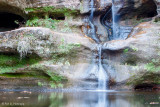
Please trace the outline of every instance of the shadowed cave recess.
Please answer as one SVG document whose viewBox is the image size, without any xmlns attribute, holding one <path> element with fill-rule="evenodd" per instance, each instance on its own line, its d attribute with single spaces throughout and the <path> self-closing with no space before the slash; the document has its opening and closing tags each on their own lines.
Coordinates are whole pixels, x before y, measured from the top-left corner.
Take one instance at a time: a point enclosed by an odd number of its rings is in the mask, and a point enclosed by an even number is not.
<svg viewBox="0 0 160 107">
<path fill-rule="evenodd" d="M 8 31 L 13 30 L 20 27 L 24 24 L 25 21 L 24 18 L 18 15 L 10 13 L 4 12 L 0 12 L 0 32 Z"/>
</svg>

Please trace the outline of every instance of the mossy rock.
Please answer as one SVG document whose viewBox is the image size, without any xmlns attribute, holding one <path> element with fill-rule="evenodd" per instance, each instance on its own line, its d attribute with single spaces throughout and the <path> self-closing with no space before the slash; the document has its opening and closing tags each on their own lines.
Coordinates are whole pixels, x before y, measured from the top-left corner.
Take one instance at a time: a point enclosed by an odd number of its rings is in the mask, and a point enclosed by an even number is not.
<svg viewBox="0 0 160 107">
<path fill-rule="evenodd" d="M 127 85 L 138 86 L 136 85 L 149 84 L 153 84 L 160 85 L 160 73 L 156 73 L 149 72 L 145 73 L 135 75 L 128 80 Z"/>
<path fill-rule="evenodd" d="M 73 9 L 63 8 L 65 7 L 61 8 L 56 8 L 52 6 L 47 6 L 45 7 L 31 8 L 27 8 L 26 7 L 25 12 L 28 12 L 28 15 L 31 17 L 36 17 L 34 16 L 43 17 L 56 16 L 57 17 L 72 16 L 76 16 L 80 14 L 80 11 L 78 10 L 73 10 L 75 9 L 71 10 Z"/>
<path fill-rule="evenodd" d="M 21 59 L 18 54 L 6 54 L 0 53 L 0 60 L 1 58 L 0 65 L 0 74 L 6 73 L 9 72 L 15 72 L 17 69 L 26 67 L 39 62 L 41 59 L 41 58 L 36 55 L 29 55 L 24 58 Z"/>
</svg>

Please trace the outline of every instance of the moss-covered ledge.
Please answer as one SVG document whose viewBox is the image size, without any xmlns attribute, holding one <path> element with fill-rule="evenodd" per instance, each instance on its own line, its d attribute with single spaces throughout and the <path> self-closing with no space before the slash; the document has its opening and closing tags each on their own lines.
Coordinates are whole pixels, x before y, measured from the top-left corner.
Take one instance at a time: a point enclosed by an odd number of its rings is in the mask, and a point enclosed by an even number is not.
<svg viewBox="0 0 160 107">
<path fill-rule="evenodd" d="M 20 55 L 8 54 L 2 54 L 1 52 L 0 57 L 1 60 L 0 65 L 0 83 L 2 83 L 8 81 L 9 79 L 13 79 L 19 81 L 22 79 L 24 80 L 23 86 L 27 86 L 26 82 L 28 82 L 32 80 L 32 79 L 36 81 L 32 82 L 34 83 L 33 87 L 38 86 L 38 87 L 53 88 L 62 88 L 64 83 L 68 82 L 67 81 L 67 78 L 63 76 L 60 75 L 53 70 L 48 69 L 50 68 L 45 67 L 45 64 L 47 61 L 43 63 L 41 58 L 40 58 L 37 56 L 33 55 L 29 55 L 24 58 L 21 59 L 19 56 Z M 20 84 L 16 87 L 22 87 Z M 54 63 L 49 63 L 52 64 Z M 7 86 L 8 82 L 6 85 Z M 13 88 L 15 87 L 10 87 Z"/>
<path fill-rule="evenodd" d="M 30 8 L 25 8 L 25 12 L 29 15 L 30 19 L 32 17 L 38 16 L 36 17 L 42 17 L 46 18 L 51 17 L 56 19 L 56 17 L 63 17 L 78 16 L 80 14 L 80 10 L 70 9 L 64 7 L 60 8 L 56 8 L 52 6 L 47 6 L 45 7 Z"/>
<path fill-rule="evenodd" d="M 151 90 L 158 89 L 160 86 L 160 73 L 158 72 L 142 72 L 137 75 L 133 75 L 130 79 L 129 78 L 126 84 L 129 86 L 131 86 L 136 90 L 147 90 L 147 89 Z"/>
</svg>

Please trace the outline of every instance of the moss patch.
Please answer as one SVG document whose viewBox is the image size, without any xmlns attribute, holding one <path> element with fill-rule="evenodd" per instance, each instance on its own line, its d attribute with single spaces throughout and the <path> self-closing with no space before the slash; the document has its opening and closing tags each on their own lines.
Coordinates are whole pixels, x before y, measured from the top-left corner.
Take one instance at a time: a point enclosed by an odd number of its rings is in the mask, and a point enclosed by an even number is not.
<svg viewBox="0 0 160 107">
<path fill-rule="evenodd" d="M 58 21 L 59 23 L 59 21 L 51 19 L 51 18 L 44 19 L 36 17 L 34 17 L 32 18 L 28 20 L 27 19 L 26 26 L 27 27 L 44 27 L 52 29 L 55 29 L 55 25 Z"/>
<path fill-rule="evenodd" d="M 142 84 L 155 84 L 159 85 L 160 83 L 160 74 L 156 73 L 152 73 L 148 72 L 142 75 L 137 76 L 139 75 L 137 75 L 132 77 L 127 83 L 127 85 L 131 85 L 136 86 Z"/>
<path fill-rule="evenodd" d="M 28 56 L 20 60 L 20 59 L 19 55 L 12 55 L 0 54 L 0 74 L 11 72 L 15 72 L 18 68 L 23 68 L 39 62 L 39 61 L 42 59 L 38 57 L 33 55 Z"/>
<path fill-rule="evenodd" d="M 45 18 L 46 17 L 50 15 L 53 15 L 57 17 L 59 17 L 64 16 L 62 15 L 69 16 L 70 15 L 75 16 L 81 13 L 80 12 L 79 10 L 74 10 L 63 7 L 64 8 L 56 8 L 52 6 L 47 6 L 45 7 L 31 8 L 26 8 L 25 11 L 29 13 L 30 16 L 42 16 L 42 14 Z"/>
<path fill-rule="evenodd" d="M 136 56 L 131 56 L 127 58 L 123 63 L 128 65 L 135 66 L 136 66 L 137 62 L 137 60 L 138 60 Z"/>
<path fill-rule="evenodd" d="M 76 49 L 81 47 L 82 46 L 78 43 L 72 43 L 66 44 L 62 38 L 61 43 L 58 47 L 58 50 L 60 51 L 53 53 L 52 57 L 53 61 L 52 59 L 53 63 L 57 64 L 56 63 L 66 64 L 64 65 L 70 65 L 70 63 L 74 63 L 76 62 L 72 62 L 72 59 L 77 57 L 77 53 Z"/>
<path fill-rule="evenodd" d="M 159 59 L 152 59 L 152 61 L 151 62 L 146 64 L 144 67 L 147 71 L 152 72 L 159 72 L 160 70 L 160 63 Z"/>
</svg>

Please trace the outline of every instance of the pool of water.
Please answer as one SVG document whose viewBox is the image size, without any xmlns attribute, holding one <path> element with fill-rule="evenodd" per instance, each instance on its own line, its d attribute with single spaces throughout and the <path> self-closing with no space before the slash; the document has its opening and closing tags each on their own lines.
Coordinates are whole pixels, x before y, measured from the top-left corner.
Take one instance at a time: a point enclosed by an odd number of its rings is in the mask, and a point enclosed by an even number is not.
<svg viewBox="0 0 160 107">
<path fill-rule="evenodd" d="M 125 92 L 107 91 L 93 91 L 65 92 L 47 92 L 43 93 L 35 92 L 23 91 L 19 91 L 21 92 L 0 92 L 0 107 L 160 107 L 160 92 Z"/>
</svg>

